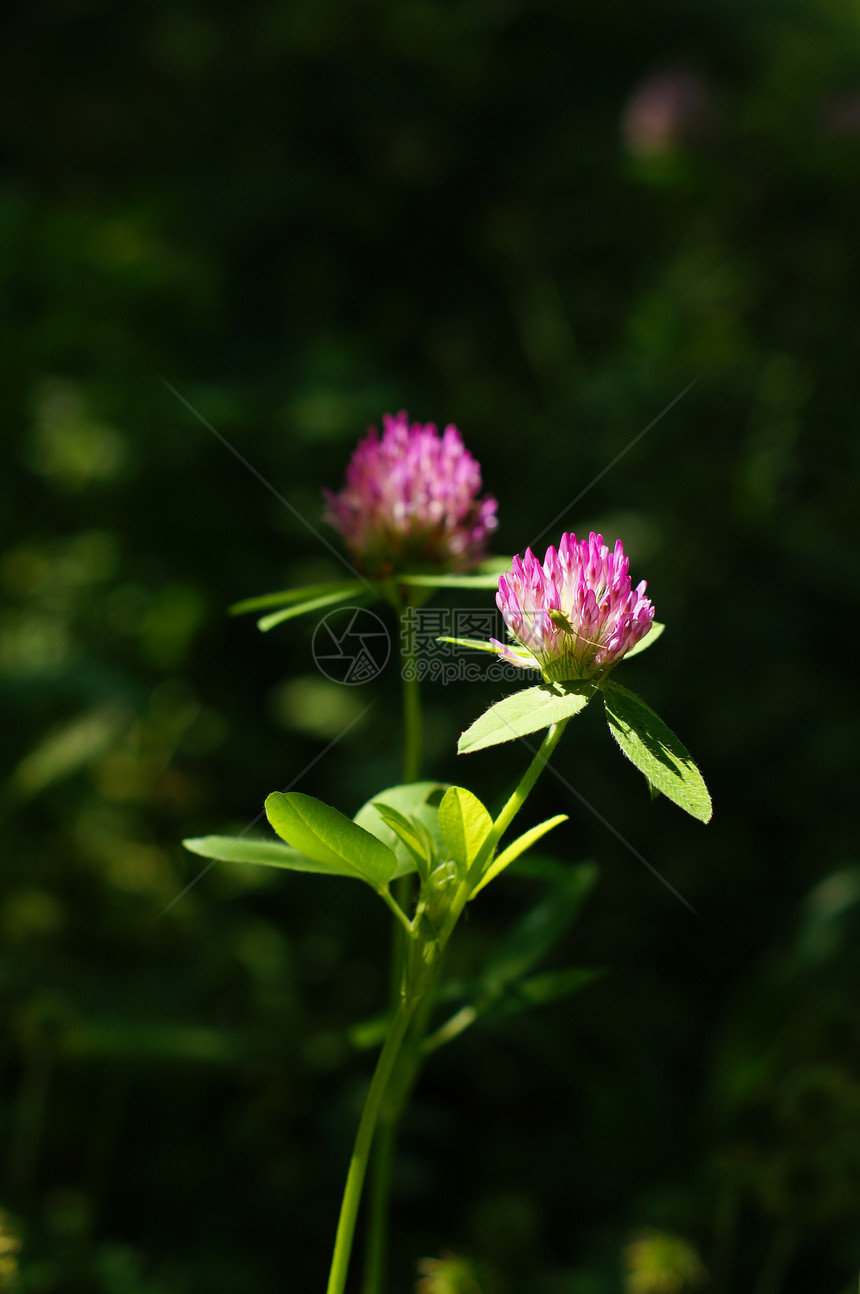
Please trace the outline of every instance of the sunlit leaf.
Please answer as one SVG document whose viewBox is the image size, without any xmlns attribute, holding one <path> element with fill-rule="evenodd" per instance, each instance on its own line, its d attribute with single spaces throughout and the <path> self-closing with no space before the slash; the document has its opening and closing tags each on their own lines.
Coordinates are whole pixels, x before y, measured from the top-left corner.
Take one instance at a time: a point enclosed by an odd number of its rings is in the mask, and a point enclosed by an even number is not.
<svg viewBox="0 0 860 1294">
<path fill-rule="evenodd" d="M 359 809 L 354 818 L 354 822 L 375 836 L 393 851 L 398 861 L 398 867 L 395 876 L 405 875 L 416 870 L 416 863 L 408 849 L 382 817 L 378 806 L 383 803 L 406 817 L 416 819 L 428 831 L 436 856 L 442 852 L 442 842 L 438 821 L 438 806 L 447 788 L 446 784 L 430 781 L 399 785 L 383 790 Z"/>
<path fill-rule="evenodd" d="M 334 808 L 312 797 L 296 792 L 274 792 L 267 797 L 265 805 L 269 822 L 283 840 L 309 857 L 334 869 L 348 868 L 348 874 L 361 878 L 379 891 L 397 872 L 398 864 L 394 852 L 370 832 L 361 827 Z"/>
<path fill-rule="evenodd" d="M 712 817 L 712 803 L 705 783 L 691 756 L 679 739 L 641 698 L 610 680 L 604 684 L 604 699 L 610 731 L 623 752 L 646 777 L 649 783 L 692 816 L 705 823 Z"/>
<path fill-rule="evenodd" d="M 458 753 L 471 753 L 539 731 L 576 714 L 586 707 L 596 690 L 593 682 L 543 684 L 517 692 L 492 706 L 461 735 L 458 744 Z"/>
<path fill-rule="evenodd" d="M 352 877 L 356 874 L 352 867 L 314 859 L 285 844 L 275 841 L 212 835 L 199 838 L 184 839 L 182 843 L 186 849 L 203 857 L 218 861 L 253 864 L 319 874 L 328 874 Z"/>
<path fill-rule="evenodd" d="M 485 886 L 541 838 L 556 826 L 568 820 L 568 815 L 560 814 L 533 827 L 524 833 L 509 845 L 493 862 L 470 897 L 474 898 Z"/>
<path fill-rule="evenodd" d="M 391 806 L 381 802 L 375 805 L 384 822 L 394 833 L 407 850 L 423 880 L 426 879 L 433 861 L 433 843 L 427 830 L 420 821 L 407 817 Z"/>
<path fill-rule="evenodd" d="M 465 875 L 476 858 L 493 825 L 491 816 L 480 800 L 465 788 L 454 786 L 447 791 L 439 807 L 439 824 L 443 839 L 461 875 Z"/>
</svg>

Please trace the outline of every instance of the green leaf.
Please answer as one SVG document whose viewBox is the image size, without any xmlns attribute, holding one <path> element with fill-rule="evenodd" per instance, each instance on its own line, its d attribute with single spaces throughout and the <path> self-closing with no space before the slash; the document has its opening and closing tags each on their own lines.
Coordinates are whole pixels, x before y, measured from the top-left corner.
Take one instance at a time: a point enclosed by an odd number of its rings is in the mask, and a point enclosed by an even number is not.
<svg viewBox="0 0 860 1294">
<path fill-rule="evenodd" d="M 382 819 L 392 830 L 408 851 L 422 879 L 426 881 L 434 859 L 433 843 L 427 830 L 420 821 L 403 815 L 397 810 L 381 801 L 375 805 Z"/>
<path fill-rule="evenodd" d="M 182 843 L 186 849 L 203 857 L 219 861 L 255 864 L 311 873 L 355 876 L 354 869 L 320 862 L 278 841 L 212 835 L 199 838 L 184 839 Z"/>
<path fill-rule="evenodd" d="M 440 856 L 443 848 L 438 821 L 438 806 L 447 788 L 446 784 L 429 781 L 398 785 L 380 792 L 358 810 L 353 821 L 393 850 L 398 862 L 395 878 L 416 871 L 415 860 L 403 842 L 381 816 L 379 806 L 383 803 L 406 817 L 415 819 L 428 831 L 436 857 Z"/>
<path fill-rule="evenodd" d="M 461 735 L 458 744 L 458 753 L 470 753 L 533 733 L 574 715 L 585 708 L 595 692 L 595 685 L 588 681 L 567 683 L 543 684 L 517 692 L 492 706 Z"/>
<path fill-rule="evenodd" d="M 75 773 L 110 747 L 128 727 L 132 717 L 117 706 L 108 705 L 91 709 L 48 733 L 21 761 L 10 780 L 12 793 L 19 799 L 31 798 L 51 784 Z"/>
<path fill-rule="evenodd" d="M 601 969 L 591 969 L 578 967 L 529 977 L 496 994 L 485 993 L 460 1009 L 423 1042 L 422 1048 L 426 1054 L 452 1041 L 484 1017 L 504 1016 L 517 1013 L 530 1007 L 542 1005 L 573 993 L 606 973 Z"/>
<path fill-rule="evenodd" d="M 351 1044 L 358 1050 L 365 1050 L 378 1047 L 384 1042 L 391 1019 L 391 1013 L 387 1012 L 354 1024 L 348 1030 L 348 1037 Z"/>
<path fill-rule="evenodd" d="M 569 874 L 570 865 L 548 857 L 542 854 L 537 855 L 529 854 L 514 861 L 507 869 L 508 874 L 530 880 L 542 881 L 554 883 L 564 879 Z"/>
<path fill-rule="evenodd" d="M 477 982 L 444 982 L 439 991 L 440 1001 L 466 997 L 473 999 L 459 1009 L 425 1041 L 424 1050 L 430 1052 L 452 1040 L 483 1016 L 490 1014 L 506 1014 L 550 1001 L 576 990 L 599 976 L 603 971 L 579 968 L 526 977 L 534 965 L 546 955 L 572 924 L 597 877 L 597 867 L 590 862 L 567 869 L 560 882 L 551 886 L 544 897 L 503 942 Z"/>
<path fill-rule="evenodd" d="M 338 604 L 350 598 L 357 600 L 367 594 L 366 587 L 356 581 L 348 585 L 341 585 L 338 591 L 333 591 L 293 605 L 263 617 L 257 622 L 257 626 L 261 631 L 266 632 L 283 622 L 322 608 Z"/>
<path fill-rule="evenodd" d="M 436 574 L 398 574 L 393 577 L 397 584 L 415 587 L 438 588 L 459 588 L 489 590 L 495 590 L 498 585 L 499 575 L 491 572 L 465 575 L 449 574 L 442 573 Z"/>
<path fill-rule="evenodd" d="M 242 600 L 230 606 L 227 611 L 232 615 L 239 615 L 279 607 L 310 602 L 317 598 L 342 591 L 346 594 L 364 587 L 358 580 L 350 581 L 334 581 L 266 594 Z"/>
<path fill-rule="evenodd" d="M 599 871 L 594 863 L 584 863 L 570 869 L 565 879 L 549 888 L 545 895 L 501 943 L 483 971 L 481 979 L 488 991 L 495 992 L 519 979 L 543 958 L 566 932 L 577 916 L 584 901 L 596 882 Z"/>
<path fill-rule="evenodd" d="M 436 641 L 456 645 L 468 648 L 488 652 L 498 656 L 498 648 L 489 642 L 481 640 L 465 638 L 443 637 L 439 637 Z"/>
<path fill-rule="evenodd" d="M 491 643 L 475 639 L 447 637 L 440 637 L 436 640 L 441 643 L 447 643 L 467 648 L 491 653 L 497 656 L 499 655 L 499 649 Z M 510 649 L 519 657 L 523 667 L 538 670 L 540 666 L 533 656 L 525 648 L 509 646 Z"/>
<path fill-rule="evenodd" d="M 568 820 L 568 815 L 561 814 L 531 828 L 509 845 L 494 861 L 470 896 L 472 900 L 486 885 L 554 827 Z"/>
<path fill-rule="evenodd" d="M 285 793 L 275 792 L 267 797 L 265 805 L 269 821 L 279 836 L 292 846 L 316 861 L 341 874 L 360 877 L 377 890 L 382 890 L 397 871 L 398 863 L 393 851 L 376 837 L 332 807 L 312 797 L 296 792 Z"/>
<path fill-rule="evenodd" d="M 646 777 L 650 784 L 695 818 L 706 823 L 712 817 L 712 803 L 705 783 L 691 756 L 679 739 L 642 699 L 614 682 L 607 681 L 603 687 L 606 713 L 611 733 L 623 752 Z"/>
<path fill-rule="evenodd" d="M 480 800 L 465 788 L 453 786 L 445 794 L 438 811 L 439 825 L 443 839 L 461 875 L 465 876 L 477 856 L 493 825 L 491 816 Z"/>
<path fill-rule="evenodd" d="M 563 970 L 543 973 L 520 980 L 492 1004 L 492 1014 L 505 1015 L 512 1014 L 530 1007 L 543 1005 L 569 995 L 606 974 L 602 968 L 588 968 L 572 967 Z"/>
<path fill-rule="evenodd" d="M 622 657 L 623 662 L 628 660 L 644 651 L 653 645 L 661 636 L 665 629 L 665 624 L 655 621 L 646 637 L 643 638 Z"/>
</svg>

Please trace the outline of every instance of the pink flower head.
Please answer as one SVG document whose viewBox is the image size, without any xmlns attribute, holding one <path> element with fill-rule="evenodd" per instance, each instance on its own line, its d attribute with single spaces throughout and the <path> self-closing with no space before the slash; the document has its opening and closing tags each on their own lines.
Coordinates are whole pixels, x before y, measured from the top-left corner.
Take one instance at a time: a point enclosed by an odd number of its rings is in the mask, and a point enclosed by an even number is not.
<svg viewBox="0 0 860 1294">
<path fill-rule="evenodd" d="M 668 153 L 679 144 L 694 138 L 707 126 L 712 115 L 711 93 L 707 82 L 695 72 L 682 69 L 668 69 L 653 73 L 645 78 L 631 96 L 623 112 L 621 127 L 628 147 L 635 156 L 654 157 Z"/>
<path fill-rule="evenodd" d="M 396 416 L 384 415 L 382 437 L 373 427 L 359 444 L 347 468 L 345 485 L 341 492 L 323 491 L 327 507 L 324 516 L 343 536 L 355 560 L 368 572 L 377 576 L 424 568 L 463 571 L 484 558 L 487 535 L 496 528 L 497 501 L 489 496 L 477 498 L 481 485 L 480 466 L 465 448 L 456 426 L 448 425 L 440 436 L 434 424 L 410 423 L 405 411 Z"/>
<path fill-rule="evenodd" d="M 650 632 L 655 611 L 645 594 L 645 580 L 632 590 L 627 559 L 620 539 L 611 552 L 600 535 L 592 532 L 587 540 L 578 541 L 574 534 L 564 533 L 558 546 L 548 548 L 543 566 L 528 548 L 523 559 L 514 556 L 511 571 L 501 575 L 496 600 L 510 632 L 520 647 L 491 640 L 505 660 L 525 668 L 540 668 L 546 680 L 568 680 L 594 677 L 615 665 L 629 649 Z"/>
</svg>

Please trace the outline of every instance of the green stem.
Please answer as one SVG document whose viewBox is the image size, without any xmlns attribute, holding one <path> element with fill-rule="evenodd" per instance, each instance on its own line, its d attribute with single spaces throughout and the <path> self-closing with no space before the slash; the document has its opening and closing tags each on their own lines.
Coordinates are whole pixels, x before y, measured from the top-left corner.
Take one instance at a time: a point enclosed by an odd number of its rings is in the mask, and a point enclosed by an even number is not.
<svg viewBox="0 0 860 1294">
<path fill-rule="evenodd" d="M 401 661 L 404 737 L 403 764 L 403 783 L 416 782 L 420 776 L 422 758 L 422 719 L 420 689 L 414 643 L 414 631 L 402 630 Z"/>
<path fill-rule="evenodd" d="M 473 1024 L 479 1015 L 475 1005 L 468 1005 L 463 1007 L 452 1016 L 432 1034 L 422 1039 L 421 1048 L 423 1056 L 427 1056 L 440 1047 L 451 1041 Z"/>
<path fill-rule="evenodd" d="M 402 1002 L 392 1021 L 385 1043 L 380 1054 L 359 1124 L 344 1192 L 326 1294 L 344 1294 L 355 1228 L 368 1160 L 379 1115 L 399 1051 L 418 1003 L 417 999 Z"/>
<path fill-rule="evenodd" d="M 408 1044 L 391 1072 L 390 1086 L 384 1100 L 379 1139 L 374 1157 L 370 1221 L 367 1252 L 362 1294 L 381 1294 L 384 1279 L 388 1229 L 388 1211 L 393 1156 L 399 1119 L 420 1071 L 425 1055 L 471 1023 L 471 1018 L 462 1020 L 456 1017 L 457 1025 L 452 1029 L 445 1027 L 435 1035 L 429 1048 L 423 1046 L 435 996 L 433 990 L 438 978 L 438 966 L 435 979 L 421 1002 Z M 440 946 L 444 946 L 478 879 L 501 838 L 523 805 L 559 741 L 569 720 L 565 719 L 548 729 L 539 748 L 514 791 L 501 810 L 473 866 L 454 900 L 450 914 L 440 934 Z"/>
<path fill-rule="evenodd" d="M 525 802 L 556 747 L 569 721 L 566 717 L 550 727 L 546 732 L 539 748 L 522 778 L 499 814 L 472 870 L 480 874 L 486 861 Z"/>
<path fill-rule="evenodd" d="M 410 938 L 414 933 L 414 929 L 412 924 L 397 901 L 391 894 L 387 885 L 378 890 L 380 896 L 392 912 L 396 918 L 405 935 Z M 395 938 L 399 932 L 395 926 Z"/>
<path fill-rule="evenodd" d="M 395 1123 L 384 1119 L 380 1124 L 372 1160 L 368 1206 L 368 1219 L 362 1290 L 362 1294 L 377 1294 L 382 1289 L 385 1276 L 389 1229 L 389 1204 L 397 1127 Z"/>
<path fill-rule="evenodd" d="M 423 1045 L 432 1009 L 439 969 L 437 964 L 433 979 L 421 999 L 408 1042 L 399 1058 L 395 1052 L 376 1100 L 370 1136 L 379 1119 L 379 1137 L 373 1161 L 369 1223 L 362 1294 L 381 1294 L 385 1275 L 390 1187 L 397 1128 L 402 1111 L 418 1076 L 427 1049 Z M 548 729 L 539 748 L 514 791 L 501 810 L 468 875 L 460 886 L 439 936 L 440 950 L 444 947 L 489 858 L 531 791 L 559 741 L 568 721 L 564 719 Z M 396 946 L 402 955 L 404 941 L 400 929 L 395 927 Z M 379 1075 L 391 1036 L 390 1034 L 376 1070 Z M 328 1294 L 341 1294 L 341 1287 L 329 1285 Z M 373 1086 L 362 1119 L 363 1124 L 374 1092 Z M 433 1035 L 434 1044 L 439 1045 L 448 1038 Z M 408 1023 L 400 1033 L 399 1047 L 408 1029 Z M 466 1027 L 465 1021 L 454 1032 Z M 406 696 L 406 681 L 404 677 L 404 700 Z"/>
<path fill-rule="evenodd" d="M 453 899 L 444 923 L 439 933 L 439 947 L 444 948 L 465 905 L 500 840 L 521 808 L 556 747 L 569 721 L 567 717 L 550 727 L 546 732 L 539 748 L 523 776 L 496 819 L 467 875 Z"/>
<path fill-rule="evenodd" d="M 372 1159 L 362 1294 L 382 1294 L 385 1278 L 392 1174 L 401 1102 L 392 1116 L 382 1118 Z M 422 722 L 421 699 L 414 639 L 414 627 L 408 625 L 405 614 L 409 604 L 397 600 L 400 617 L 400 634 L 403 728 L 403 783 L 419 780 L 422 760 Z M 402 976 L 404 949 L 403 932 L 396 925 L 393 930 L 391 965 L 392 1000 L 396 1000 Z M 395 884 L 395 899 L 399 912 L 408 907 L 411 896 L 411 878 L 402 876 Z"/>
<path fill-rule="evenodd" d="M 427 1029 L 435 995 L 434 989 L 438 979 L 438 966 L 436 973 L 416 1012 L 411 1028 L 393 1069 L 380 1112 L 377 1136 L 372 1159 L 370 1189 L 368 1205 L 368 1228 L 362 1289 L 362 1294 L 380 1294 L 385 1282 L 388 1243 L 391 1187 L 394 1157 L 400 1120 L 423 1063 L 422 1042 Z"/>
</svg>

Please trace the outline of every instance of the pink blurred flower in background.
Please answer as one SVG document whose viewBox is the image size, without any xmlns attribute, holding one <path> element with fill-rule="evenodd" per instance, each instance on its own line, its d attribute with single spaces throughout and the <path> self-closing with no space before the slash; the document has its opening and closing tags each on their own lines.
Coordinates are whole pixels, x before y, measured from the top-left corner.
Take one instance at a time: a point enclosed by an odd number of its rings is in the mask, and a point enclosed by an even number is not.
<svg viewBox="0 0 860 1294">
<path fill-rule="evenodd" d="M 626 103 L 621 119 L 621 132 L 629 150 L 637 156 L 654 156 L 670 152 L 675 146 L 699 134 L 711 116 L 712 104 L 711 93 L 705 80 L 695 72 L 679 69 L 667 69 L 649 75 L 640 83 Z"/>
<path fill-rule="evenodd" d="M 542 565 L 528 548 L 523 559 L 514 556 L 511 570 L 500 577 L 496 602 L 517 645 L 491 640 L 503 659 L 523 668 L 540 668 L 545 679 L 555 681 L 592 678 L 611 668 L 651 630 L 655 610 L 645 595 L 646 581 L 632 588 L 628 560 L 619 539 L 611 552 L 600 535 L 591 531 L 588 540 L 579 541 L 574 534 L 564 533 L 557 549 L 550 545 Z"/>
<path fill-rule="evenodd" d="M 356 449 L 346 471 L 345 485 L 339 492 L 323 491 L 327 507 L 324 518 L 341 533 L 358 567 L 377 578 L 406 571 L 437 570 L 466 571 L 486 556 L 486 540 L 497 525 L 497 501 L 489 495 L 478 497 L 482 482 L 480 466 L 465 448 L 457 427 L 448 424 L 440 435 L 434 424 L 410 423 L 406 412 L 384 416 L 382 436 L 372 427 Z"/>
</svg>

